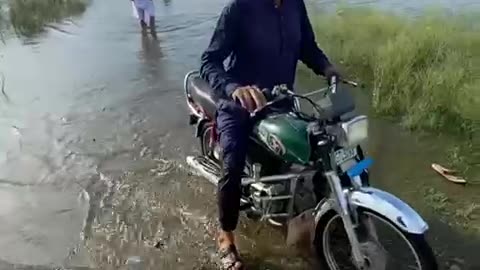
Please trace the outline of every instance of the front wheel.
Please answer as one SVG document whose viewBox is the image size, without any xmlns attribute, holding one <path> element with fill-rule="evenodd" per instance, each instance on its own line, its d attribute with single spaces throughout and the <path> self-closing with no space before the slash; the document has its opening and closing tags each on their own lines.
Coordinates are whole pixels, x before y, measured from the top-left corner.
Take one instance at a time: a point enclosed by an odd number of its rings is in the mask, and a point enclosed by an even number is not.
<svg viewBox="0 0 480 270">
<path fill-rule="evenodd" d="M 362 270 L 389 270 L 396 269 L 437 270 L 438 268 L 433 251 L 425 239 L 424 234 L 411 234 L 403 231 L 383 216 L 370 210 L 359 211 L 359 226 L 355 230 L 360 243 L 360 249 L 364 255 L 366 268 Z M 342 219 L 335 211 L 331 211 L 322 217 L 317 225 L 314 245 L 320 264 L 324 267 L 321 269 L 340 270 L 356 270 L 349 241 L 345 231 Z"/>
</svg>

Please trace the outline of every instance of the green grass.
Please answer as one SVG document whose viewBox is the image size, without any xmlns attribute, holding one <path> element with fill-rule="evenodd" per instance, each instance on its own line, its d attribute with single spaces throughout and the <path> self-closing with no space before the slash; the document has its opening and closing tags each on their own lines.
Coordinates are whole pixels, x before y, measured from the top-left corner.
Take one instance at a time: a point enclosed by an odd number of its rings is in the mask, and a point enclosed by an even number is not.
<svg viewBox="0 0 480 270">
<path fill-rule="evenodd" d="M 0 1 L 0 34 L 5 26 L 5 18 L 4 7 L 4 3 Z"/>
<path fill-rule="evenodd" d="M 424 195 L 424 200 L 441 218 L 450 224 L 459 226 L 473 232 L 480 233 L 480 205 L 472 194 L 478 189 L 480 182 L 480 12 L 467 14 L 447 15 L 439 11 L 431 11 L 416 17 L 366 8 L 344 6 L 328 12 L 310 12 L 313 26 L 320 46 L 332 60 L 340 66 L 348 76 L 364 83 L 371 98 L 371 107 L 378 116 L 396 119 L 409 129 L 424 131 L 435 136 L 442 134 L 441 139 L 432 141 L 445 143 L 434 147 L 442 149 L 432 160 L 444 160 L 446 165 L 457 170 L 468 182 L 466 196 L 450 194 L 445 190 L 428 188 Z"/>
<path fill-rule="evenodd" d="M 77 15 L 84 12 L 88 3 L 87 0 L 9 0 L 10 8 L 9 12 L 11 23 L 17 33 L 29 37 L 41 32 L 47 24 L 54 22 L 58 22 L 67 17 Z"/>
<path fill-rule="evenodd" d="M 470 202 L 459 199 L 452 199 L 446 194 L 434 188 L 431 187 L 424 190 L 424 197 L 427 204 L 439 217 L 443 221 L 451 225 L 461 227 L 469 232 L 480 233 L 480 204 L 476 202 Z"/>
<path fill-rule="evenodd" d="M 5 42 L 5 37 L 6 23 L 5 17 L 4 2 L 3 2 L 0 0 L 0 46 L 4 44 Z"/>
<path fill-rule="evenodd" d="M 337 8 L 336 12 L 319 12 L 318 16 L 310 16 L 320 45 L 333 61 L 344 67 L 347 73 L 363 81 L 372 91 L 372 106 L 375 112 L 381 115 L 398 117 L 404 125 L 410 128 L 444 132 L 469 137 L 480 131 L 480 16 L 461 14 L 455 16 L 434 12 L 413 18 L 368 8 Z"/>
<path fill-rule="evenodd" d="M 465 172 L 472 178 L 480 178 L 480 23 L 480 12 L 472 12 L 453 15 L 436 10 L 428 11 L 422 15 L 413 17 L 370 8 L 342 6 L 338 6 L 336 10 L 310 12 L 313 26 L 320 46 L 333 62 L 341 66 L 348 77 L 362 81 L 370 91 L 373 111 L 379 116 L 397 119 L 407 128 L 428 131 L 435 135 L 440 133 L 452 138 L 453 145 L 444 146 L 450 159 L 450 164 Z"/>
</svg>

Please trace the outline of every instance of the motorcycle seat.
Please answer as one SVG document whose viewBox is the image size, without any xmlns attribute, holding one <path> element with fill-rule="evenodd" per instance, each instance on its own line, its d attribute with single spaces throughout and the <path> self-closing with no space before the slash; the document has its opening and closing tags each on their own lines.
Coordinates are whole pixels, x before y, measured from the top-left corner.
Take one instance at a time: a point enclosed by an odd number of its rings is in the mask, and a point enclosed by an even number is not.
<svg viewBox="0 0 480 270">
<path fill-rule="evenodd" d="M 193 74 L 187 78 L 187 90 L 194 102 L 201 106 L 203 110 L 207 115 L 208 117 L 213 118 L 215 117 L 217 98 L 212 87 L 204 80 L 197 74 Z"/>
</svg>

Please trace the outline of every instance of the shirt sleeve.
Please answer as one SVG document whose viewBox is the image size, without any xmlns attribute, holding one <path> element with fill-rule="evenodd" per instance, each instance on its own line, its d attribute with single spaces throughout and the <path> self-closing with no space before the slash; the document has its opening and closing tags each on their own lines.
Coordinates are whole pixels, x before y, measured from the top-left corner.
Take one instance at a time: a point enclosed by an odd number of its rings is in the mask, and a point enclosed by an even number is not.
<svg viewBox="0 0 480 270">
<path fill-rule="evenodd" d="M 322 50 L 318 46 L 315 40 L 315 36 L 306 8 L 305 4 L 303 0 L 300 1 L 301 9 L 302 22 L 301 29 L 302 33 L 300 54 L 300 60 L 304 63 L 318 75 L 325 75 L 324 72 L 327 67 L 331 66 L 329 60 Z"/>
<path fill-rule="evenodd" d="M 238 33 L 239 17 L 238 3 L 232 0 L 223 10 L 219 18 L 209 45 L 205 52 L 201 55 L 201 62 L 200 73 L 202 78 L 206 80 L 217 93 L 222 94 L 231 95 L 240 84 L 225 71 L 224 63 L 225 59 L 231 54 L 237 41 Z"/>
</svg>

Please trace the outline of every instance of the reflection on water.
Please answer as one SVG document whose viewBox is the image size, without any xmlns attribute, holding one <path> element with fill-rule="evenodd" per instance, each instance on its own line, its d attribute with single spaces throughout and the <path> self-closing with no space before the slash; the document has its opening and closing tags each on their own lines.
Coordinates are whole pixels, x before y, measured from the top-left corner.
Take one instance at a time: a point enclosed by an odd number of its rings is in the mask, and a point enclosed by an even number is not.
<svg viewBox="0 0 480 270">
<path fill-rule="evenodd" d="M 147 73 L 149 77 L 152 76 L 152 77 L 156 75 L 155 73 L 160 69 L 161 61 L 160 61 L 163 56 L 160 45 L 160 41 L 158 38 L 157 33 L 151 36 L 147 34 L 141 34 L 141 50 L 139 53 L 139 58 L 142 62 Z"/>
</svg>

